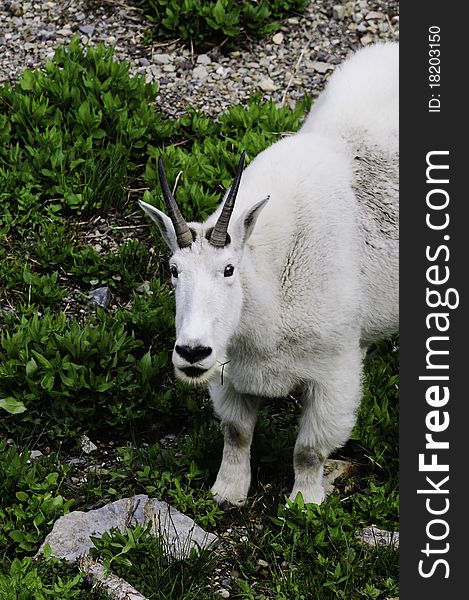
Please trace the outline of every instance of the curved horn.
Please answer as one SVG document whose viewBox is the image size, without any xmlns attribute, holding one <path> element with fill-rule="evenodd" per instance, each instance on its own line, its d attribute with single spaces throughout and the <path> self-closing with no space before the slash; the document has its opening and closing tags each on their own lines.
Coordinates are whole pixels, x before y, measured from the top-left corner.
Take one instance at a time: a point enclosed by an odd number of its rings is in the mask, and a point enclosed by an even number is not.
<svg viewBox="0 0 469 600">
<path fill-rule="evenodd" d="M 226 245 L 227 231 L 229 223 L 234 207 L 234 205 L 238 191 L 242 174 L 245 156 L 245 152 L 243 150 L 236 171 L 234 180 L 229 193 L 223 206 L 222 211 L 212 231 L 209 242 L 214 246 L 219 247 L 223 247 Z"/>
<path fill-rule="evenodd" d="M 166 203 L 168 211 L 168 215 L 173 223 L 177 239 L 178 244 L 180 248 L 188 247 L 192 244 L 193 240 L 192 234 L 180 211 L 172 194 L 166 179 L 162 158 L 161 155 L 158 159 L 158 173 L 164 199 Z"/>
</svg>

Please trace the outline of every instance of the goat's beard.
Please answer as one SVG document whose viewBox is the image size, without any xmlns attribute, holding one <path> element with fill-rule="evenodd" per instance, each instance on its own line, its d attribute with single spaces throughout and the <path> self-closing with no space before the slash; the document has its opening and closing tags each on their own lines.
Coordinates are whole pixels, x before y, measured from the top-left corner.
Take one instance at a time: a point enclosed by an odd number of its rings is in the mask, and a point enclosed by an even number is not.
<svg viewBox="0 0 469 600">
<path fill-rule="evenodd" d="M 185 383 L 190 385 L 194 387 L 205 387 L 212 381 L 216 378 L 221 376 L 222 371 L 223 367 L 217 363 L 197 376 L 191 376 L 185 373 L 179 367 L 174 367 L 175 374 L 178 379 Z"/>
</svg>

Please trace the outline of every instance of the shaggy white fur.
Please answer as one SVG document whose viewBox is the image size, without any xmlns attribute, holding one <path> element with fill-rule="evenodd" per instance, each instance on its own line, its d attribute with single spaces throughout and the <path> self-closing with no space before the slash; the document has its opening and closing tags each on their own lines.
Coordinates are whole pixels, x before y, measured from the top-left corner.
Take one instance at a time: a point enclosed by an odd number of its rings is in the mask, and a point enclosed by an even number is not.
<svg viewBox="0 0 469 600">
<path fill-rule="evenodd" d="M 179 248 L 171 219 L 143 201 L 140 206 L 155 220 L 173 253 L 170 260 L 176 297 L 176 345 L 172 356 L 177 376 L 196 385 L 207 384 L 224 433 L 223 460 L 212 491 L 218 503 L 244 504 L 251 482 L 250 448 L 261 399 L 300 394 L 303 408 L 294 454 L 295 483 L 290 498 L 301 492 L 305 501 L 319 503 L 325 498 L 321 477 L 326 456 L 346 442 L 354 425 L 361 394 L 362 361 L 367 345 L 398 330 L 398 44 L 377 44 L 358 51 L 336 70 L 299 132 L 276 143 L 258 155 L 244 171 L 228 231 L 231 241 L 223 248 L 214 247 L 205 236 L 218 220 L 221 208 L 203 224 L 188 223 L 196 240 L 187 248 Z"/>
</svg>

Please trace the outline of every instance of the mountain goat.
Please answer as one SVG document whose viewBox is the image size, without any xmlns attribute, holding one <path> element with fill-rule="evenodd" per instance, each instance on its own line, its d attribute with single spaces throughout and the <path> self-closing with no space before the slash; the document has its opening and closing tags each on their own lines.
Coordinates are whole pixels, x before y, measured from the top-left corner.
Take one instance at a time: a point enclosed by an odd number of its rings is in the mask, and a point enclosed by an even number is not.
<svg viewBox="0 0 469 600">
<path fill-rule="evenodd" d="M 160 158 L 159 176 L 169 216 L 145 202 L 139 204 L 156 223 L 172 253 L 169 265 L 176 296 L 176 341 L 172 355 L 177 377 L 194 385 L 207 385 L 224 434 L 223 458 L 212 492 L 218 504 L 244 504 L 251 482 L 250 450 L 258 409 L 263 398 L 279 398 L 294 393 L 301 398 L 302 410 L 294 453 L 294 483 L 291 498 L 301 491 L 305 502 L 320 503 L 324 497 L 322 478 L 325 458 L 349 439 L 361 397 L 362 361 L 368 345 L 398 330 L 398 44 L 378 44 L 360 50 L 335 71 L 298 133 L 282 139 L 257 155 L 243 173 L 243 153 L 232 185 L 219 209 L 202 224 L 185 222 L 170 191 Z"/>
</svg>

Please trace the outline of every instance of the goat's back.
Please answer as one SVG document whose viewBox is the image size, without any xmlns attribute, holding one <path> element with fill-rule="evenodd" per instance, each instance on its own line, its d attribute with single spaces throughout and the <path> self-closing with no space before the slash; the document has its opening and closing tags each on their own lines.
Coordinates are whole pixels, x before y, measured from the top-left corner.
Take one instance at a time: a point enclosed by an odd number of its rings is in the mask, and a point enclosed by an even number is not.
<svg viewBox="0 0 469 600">
<path fill-rule="evenodd" d="M 396 42 L 365 47 L 340 66 L 332 76 L 325 90 L 314 105 L 303 127 L 301 132 L 316 132 L 338 140 L 348 156 L 353 172 L 352 188 L 357 200 L 361 246 L 361 265 L 362 303 L 361 311 L 362 331 L 362 342 L 365 346 L 374 341 L 398 330 L 398 261 L 399 211 L 398 207 L 399 189 L 398 173 L 399 145 L 399 47 Z"/>
<path fill-rule="evenodd" d="M 399 115 L 399 45 L 395 43 L 381 43 L 366 47 L 357 52 L 336 69 L 323 92 L 315 103 L 302 128 L 303 132 L 322 132 L 351 142 L 360 138 L 365 142 L 378 146 L 387 151 L 397 151 Z"/>
</svg>

